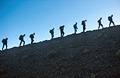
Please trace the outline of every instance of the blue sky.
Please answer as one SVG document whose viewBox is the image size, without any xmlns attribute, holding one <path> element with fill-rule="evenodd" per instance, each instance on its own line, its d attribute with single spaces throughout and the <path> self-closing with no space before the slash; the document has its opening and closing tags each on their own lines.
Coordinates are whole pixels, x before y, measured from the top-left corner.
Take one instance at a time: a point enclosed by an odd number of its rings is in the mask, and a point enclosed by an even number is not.
<svg viewBox="0 0 120 78">
<path fill-rule="evenodd" d="M 49 40 L 51 37 L 49 30 L 53 28 L 54 26 L 55 30 L 55 37 L 59 37 L 60 36 L 60 32 L 58 28 L 63 25 L 66 25 L 65 30 L 65 36 L 73 33 L 74 32 L 73 28 L 73 24 L 76 22 L 78 22 L 78 33 L 82 32 L 82 28 L 81 21 L 85 19 L 87 19 L 87 22 L 86 31 L 98 29 L 98 25 L 97 21 L 100 17 L 104 18 L 102 20 L 104 27 L 108 27 L 109 22 L 108 21 L 108 15 L 109 17 L 112 13 L 114 15 L 113 19 L 116 25 L 120 25 L 120 4 L 119 6 L 120 0 L 0 0 L 0 41 L 2 41 L 2 39 L 8 37 L 8 48 L 14 47 L 19 45 L 20 41 L 19 40 L 19 36 L 22 34 L 26 34 L 25 39 L 27 45 L 28 43 L 29 45 L 30 41 L 29 35 L 35 32 L 36 33 L 35 38 L 35 42 L 41 42 L 39 41 Z M 2 42 L 0 42 L 0 50 L 2 47 Z"/>
</svg>

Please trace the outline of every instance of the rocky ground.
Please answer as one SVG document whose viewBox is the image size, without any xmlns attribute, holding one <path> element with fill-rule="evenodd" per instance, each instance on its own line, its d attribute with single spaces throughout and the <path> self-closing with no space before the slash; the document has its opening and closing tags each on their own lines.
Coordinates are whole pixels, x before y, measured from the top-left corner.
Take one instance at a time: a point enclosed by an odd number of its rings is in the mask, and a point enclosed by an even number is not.
<svg viewBox="0 0 120 78">
<path fill-rule="evenodd" d="M 27 45 L 23 47 L 15 47 L 11 49 L 5 50 L 0 52 L 0 78 L 120 78 L 120 62 L 118 57 L 120 57 L 120 31 L 120 26 L 114 26 L 116 27 L 111 27 L 102 29 L 100 30 L 88 31 L 84 33 L 69 35 L 65 37 L 61 38 L 56 38 L 52 40 L 46 41 L 41 42 L 30 45 Z M 116 55 L 117 52 L 117 57 Z"/>
</svg>

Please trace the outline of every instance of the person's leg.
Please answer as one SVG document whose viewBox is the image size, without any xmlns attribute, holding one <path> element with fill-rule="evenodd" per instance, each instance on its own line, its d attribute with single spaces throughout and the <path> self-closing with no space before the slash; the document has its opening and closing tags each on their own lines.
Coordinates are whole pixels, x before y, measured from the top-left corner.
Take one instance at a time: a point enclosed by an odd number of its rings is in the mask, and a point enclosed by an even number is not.
<svg viewBox="0 0 120 78">
<path fill-rule="evenodd" d="M 99 23 L 98 29 L 99 31 L 100 25 Z"/>
<path fill-rule="evenodd" d="M 33 44 L 33 40 L 34 41 L 32 37 L 31 39 L 31 44 Z"/>
<path fill-rule="evenodd" d="M 53 36 L 54 38 L 54 34 L 53 32 Z"/>
<path fill-rule="evenodd" d="M 32 37 L 31 39 L 31 45 L 32 43 Z"/>
<path fill-rule="evenodd" d="M 4 47 L 4 43 L 2 49 L 2 51 Z"/>
<path fill-rule="evenodd" d="M 21 41 L 19 46 L 21 46 L 22 42 L 22 39 Z"/>
<path fill-rule="evenodd" d="M 23 47 L 25 45 L 25 41 L 23 39 Z"/>
<path fill-rule="evenodd" d="M 76 29 L 74 27 L 74 34 L 76 34 Z"/>
<path fill-rule="evenodd" d="M 7 48 L 7 43 L 6 45 L 6 50 Z"/>
<path fill-rule="evenodd" d="M 51 40 L 52 38 L 52 32 L 51 34 Z"/>
<path fill-rule="evenodd" d="M 104 28 L 102 24 L 101 23 L 102 28 Z"/>
<path fill-rule="evenodd" d="M 64 32 L 63 30 L 63 37 L 65 33 Z"/>
<path fill-rule="evenodd" d="M 109 28 L 111 24 L 111 20 L 109 23 Z"/>
<path fill-rule="evenodd" d="M 62 38 L 62 30 L 60 30 L 61 36 Z"/>
<path fill-rule="evenodd" d="M 52 34 L 52 40 L 54 36 L 54 35 L 52 32 L 51 36 Z"/>
<path fill-rule="evenodd" d="M 103 29 L 103 25 L 101 24 L 100 25 Z"/>
<path fill-rule="evenodd" d="M 61 37 L 63 37 L 63 33 L 64 34 L 62 29 L 61 32 Z"/>
<path fill-rule="evenodd" d="M 76 28 L 75 31 L 75 35 L 77 31 L 77 30 Z"/>
<path fill-rule="evenodd" d="M 34 41 L 32 37 L 32 39 L 32 44 Z"/>
<path fill-rule="evenodd" d="M 114 22 L 112 20 L 113 25 L 115 26 Z"/>
<path fill-rule="evenodd" d="M 85 28 L 86 29 L 84 24 L 83 27 L 83 32 L 85 32 Z"/>
<path fill-rule="evenodd" d="M 83 33 L 84 31 L 84 24 L 83 26 Z"/>
</svg>

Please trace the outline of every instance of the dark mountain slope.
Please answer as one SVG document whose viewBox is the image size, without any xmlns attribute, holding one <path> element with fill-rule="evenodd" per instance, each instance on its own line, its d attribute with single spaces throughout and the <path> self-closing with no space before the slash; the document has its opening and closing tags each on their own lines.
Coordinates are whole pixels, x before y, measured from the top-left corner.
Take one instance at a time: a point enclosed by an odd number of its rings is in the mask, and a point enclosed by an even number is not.
<svg viewBox="0 0 120 78">
<path fill-rule="evenodd" d="M 120 78 L 120 62 L 117 58 L 116 56 L 116 52 L 120 49 L 120 26 L 114 26 L 116 27 L 111 27 L 99 30 L 89 31 L 87 32 L 74 35 L 70 35 L 63 38 L 56 38 L 52 40 L 42 42 L 30 45 L 27 45 L 23 47 L 17 47 L 7 50 L 0 52 L 0 78 L 91 78 Z"/>
</svg>

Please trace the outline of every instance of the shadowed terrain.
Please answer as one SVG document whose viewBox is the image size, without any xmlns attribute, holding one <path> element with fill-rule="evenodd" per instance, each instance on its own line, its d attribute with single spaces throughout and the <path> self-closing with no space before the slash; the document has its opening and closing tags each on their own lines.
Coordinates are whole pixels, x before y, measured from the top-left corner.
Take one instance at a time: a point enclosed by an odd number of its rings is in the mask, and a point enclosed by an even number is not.
<svg viewBox="0 0 120 78">
<path fill-rule="evenodd" d="M 5 50 L 0 52 L 0 78 L 120 78 L 120 62 L 116 56 L 116 54 L 120 48 L 120 26 L 115 26 L 113 27 L 105 28 L 100 30 L 88 31 L 84 33 L 68 35 L 68 36 L 61 38 L 57 38 L 47 41 L 47 40 L 42 42 L 31 44 L 33 45 L 27 45 L 23 47 L 15 47 L 11 49 Z"/>
</svg>

